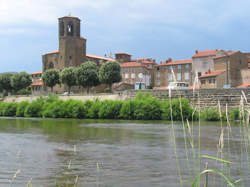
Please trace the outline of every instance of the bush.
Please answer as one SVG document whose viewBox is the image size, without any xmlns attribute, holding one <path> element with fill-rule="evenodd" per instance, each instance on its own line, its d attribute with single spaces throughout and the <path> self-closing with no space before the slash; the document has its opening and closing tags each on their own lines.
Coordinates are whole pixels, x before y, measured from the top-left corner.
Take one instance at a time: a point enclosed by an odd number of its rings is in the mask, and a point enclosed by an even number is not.
<svg viewBox="0 0 250 187">
<path fill-rule="evenodd" d="M 174 121 L 181 121 L 183 116 L 183 120 L 186 121 L 187 119 L 190 120 L 197 120 L 198 118 L 197 112 L 194 112 L 194 110 L 192 106 L 190 105 L 188 100 L 186 99 L 172 99 L 170 104 L 170 100 L 163 101 L 162 106 L 162 119 L 167 120 L 171 120 L 171 106 L 172 108 L 172 117 Z"/>
<path fill-rule="evenodd" d="M 87 116 L 88 118 L 97 119 L 98 119 L 99 116 L 98 115 L 100 107 L 101 103 L 100 105 L 101 102 L 99 100 L 95 100 L 89 108 L 86 109 L 88 109 Z"/>
<path fill-rule="evenodd" d="M 160 120 L 161 118 L 162 113 L 160 100 L 154 97 L 153 97 L 149 94 L 144 94 L 138 93 L 135 100 L 135 112 L 134 110 L 135 119 L 140 120 Z"/>
<path fill-rule="evenodd" d="M 17 103 L 13 102 L 9 103 L 11 102 L 2 102 L 0 105 L 0 116 L 14 116 L 16 115 Z"/>
<path fill-rule="evenodd" d="M 50 102 L 46 102 L 46 105 L 45 103 L 43 107 L 43 111 L 42 113 L 43 117 L 57 118 L 61 118 L 64 117 L 63 109 L 64 109 L 63 105 L 63 101 L 59 100 L 55 100 L 57 101 Z"/>
<path fill-rule="evenodd" d="M 203 120 L 208 121 L 218 121 L 220 120 L 220 116 L 218 110 L 215 108 L 210 108 L 212 109 L 207 109 L 202 112 L 201 116 Z"/>
<path fill-rule="evenodd" d="M 27 117 L 42 117 L 42 111 L 45 100 L 41 97 L 36 100 L 31 102 L 26 108 L 24 112 L 24 116 Z"/>
<path fill-rule="evenodd" d="M 19 117 L 24 117 L 24 113 L 26 108 L 29 104 L 29 102 L 27 101 L 23 101 L 19 103 L 18 103 L 16 112 L 16 116 Z"/>
<path fill-rule="evenodd" d="M 127 100 L 129 101 L 124 101 L 121 108 L 120 113 L 120 117 L 123 119 L 127 119 L 132 120 L 136 119 L 135 112 L 136 105 L 136 101 L 134 100 Z"/>
<path fill-rule="evenodd" d="M 100 108 L 98 113 L 98 117 L 102 119 L 118 119 L 120 115 L 120 111 L 122 106 L 122 102 L 120 101 L 105 100 L 100 103 Z"/>
<path fill-rule="evenodd" d="M 63 117 L 68 118 L 85 118 L 87 115 L 87 110 L 84 103 L 81 101 L 75 100 L 70 100 L 72 99 L 65 101 L 62 106 L 63 113 L 62 111 Z"/>
</svg>

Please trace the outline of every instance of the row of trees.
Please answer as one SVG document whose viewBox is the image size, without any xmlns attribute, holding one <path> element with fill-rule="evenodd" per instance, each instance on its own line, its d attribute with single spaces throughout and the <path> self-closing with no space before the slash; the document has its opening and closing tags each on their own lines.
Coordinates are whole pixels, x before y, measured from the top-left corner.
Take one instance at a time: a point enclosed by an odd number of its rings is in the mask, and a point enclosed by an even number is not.
<svg viewBox="0 0 250 187">
<path fill-rule="evenodd" d="M 31 77 L 28 73 L 24 72 L 19 72 L 21 73 L 4 73 L 0 74 L 0 92 L 4 92 L 7 93 L 12 92 L 17 93 L 21 90 L 28 88 L 31 85 L 32 81 Z"/>
<path fill-rule="evenodd" d="M 57 70 L 53 69 L 47 71 L 43 74 L 42 79 L 45 86 L 50 87 L 52 92 L 53 92 L 53 87 L 57 84 L 58 84 L 62 83 L 67 85 L 68 87 L 68 92 L 70 93 L 72 86 L 81 86 L 85 88 L 87 88 L 87 92 L 89 93 L 90 88 L 94 86 L 96 86 L 102 83 L 109 85 L 109 89 L 111 90 L 112 86 L 112 84 L 116 82 L 120 82 L 122 78 L 120 74 L 121 69 L 119 63 L 110 61 L 109 61 L 105 63 L 99 68 L 94 62 L 86 62 L 82 64 L 79 68 L 72 67 L 66 68 L 61 72 L 59 73 Z"/>
</svg>

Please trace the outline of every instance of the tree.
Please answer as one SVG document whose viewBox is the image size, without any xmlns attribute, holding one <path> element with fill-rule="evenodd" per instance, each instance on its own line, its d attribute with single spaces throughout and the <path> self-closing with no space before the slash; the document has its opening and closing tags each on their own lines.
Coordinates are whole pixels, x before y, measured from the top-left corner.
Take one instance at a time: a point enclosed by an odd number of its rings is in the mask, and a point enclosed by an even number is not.
<svg viewBox="0 0 250 187">
<path fill-rule="evenodd" d="M 60 75 L 61 79 L 61 81 L 62 83 L 67 85 L 68 87 L 68 93 L 70 93 L 71 89 L 72 86 L 76 85 L 76 68 L 72 67 L 68 67 L 70 68 L 65 68 L 61 73 Z"/>
<path fill-rule="evenodd" d="M 25 72 L 19 72 L 21 73 L 14 74 L 11 78 L 11 85 L 13 89 L 17 92 L 21 90 L 22 89 L 29 87 L 31 84 L 32 83 L 31 76 Z"/>
<path fill-rule="evenodd" d="M 116 82 L 120 82 L 122 79 L 120 72 L 121 71 L 120 64 L 117 62 L 109 61 L 105 63 L 101 66 L 99 73 L 99 78 L 101 82 L 109 85 L 110 90 L 112 90 L 112 84 Z"/>
<path fill-rule="evenodd" d="M 4 73 L 0 75 L 0 85 L 1 85 L 0 87 L 7 92 L 10 92 L 12 89 L 11 82 L 11 78 L 13 75 L 13 73 Z"/>
<path fill-rule="evenodd" d="M 77 71 L 77 84 L 83 86 L 83 87 L 87 87 L 87 91 L 89 94 L 89 91 L 90 87 L 99 85 L 98 70 L 98 66 L 93 62 L 86 62 L 82 64 L 81 65 Z"/>
<path fill-rule="evenodd" d="M 58 73 L 58 71 L 54 69 L 49 69 L 51 70 L 48 70 L 44 73 L 43 74 L 42 78 L 44 85 L 49 87 L 51 88 L 51 92 L 53 92 L 53 88 L 55 85 L 60 83 L 59 71 Z"/>
</svg>

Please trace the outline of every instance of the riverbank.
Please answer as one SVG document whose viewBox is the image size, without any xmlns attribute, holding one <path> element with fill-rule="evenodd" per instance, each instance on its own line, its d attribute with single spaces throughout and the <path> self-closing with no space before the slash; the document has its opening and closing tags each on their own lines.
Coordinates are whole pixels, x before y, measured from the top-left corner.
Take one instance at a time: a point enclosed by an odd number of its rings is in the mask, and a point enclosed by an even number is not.
<svg viewBox="0 0 250 187">
<path fill-rule="evenodd" d="M 16 102 L 0 102 L 0 116 L 34 117 L 53 118 L 67 118 L 90 119 L 112 119 L 135 120 L 156 120 L 179 121 L 195 121 L 200 118 L 206 121 L 224 121 L 247 120 L 249 115 L 247 111 L 244 110 L 234 109 L 227 111 L 223 111 L 219 108 L 221 107 L 208 109 L 200 111 L 192 106 L 187 99 L 180 98 L 176 99 L 161 100 L 148 94 L 138 93 L 136 97 L 133 99 L 123 101 L 119 100 L 98 100 L 100 99 L 82 101 L 73 99 L 63 100 L 57 96 L 41 97 L 29 102 L 28 101 Z"/>
</svg>

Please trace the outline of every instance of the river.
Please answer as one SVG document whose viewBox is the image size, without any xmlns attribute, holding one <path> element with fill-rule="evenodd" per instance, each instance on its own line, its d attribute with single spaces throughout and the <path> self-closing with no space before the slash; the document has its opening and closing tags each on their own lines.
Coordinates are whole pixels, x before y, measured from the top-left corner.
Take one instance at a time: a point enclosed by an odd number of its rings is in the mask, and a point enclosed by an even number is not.
<svg viewBox="0 0 250 187">
<path fill-rule="evenodd" d="M 174 135 L 171 123 L 159 121 L 140 122 L 126 121 L 112 121 L 57 119 L 32 119 L 0 118 L 0 186 L 13 186 L 17 187 L 26 186 L 29 182 L 33 187 L 46 186 L 72 186 L 77 180 L 77 186 L 120 187 L 138 187 L 165 186 L 169 187 L 180 186 L 178 171 L 178 165 L 180 170 L 180 174 L 183 182 L 183 186 L 191 186 L 194 176 L 198 174 L 194 168 L 198 167 L 198 162 L 194 162 L 199 154 L 192 152 L 190 141 L 187 138 L 185 143 L 185 136 L 189 137 L 188 130 L 183 133 L 183 127 L 180 122 L 174 125 Z M 220 170 L 229 175 L 233 180 L 242 179 L 239 183 L 242 186 L 250 186 L 249 173 L 249 144 L 246 144 L 246 138 L 242 138 L 242 133 L 243 129 L 238 126 L 233 126 L 228 140 L 227 129 L 224 130 L 224 141 L 223 158 L 226 158 L 232 162 L 230 172 L 228 174 L 227 165 L 211 159 L 201 158 L 199 163 L 202 171 L 205 167 L 205 163 L 208 162 L 208 167 Z M 221 131 L 220 123 L 206 123 L 202 122 L 200 130 L 200 155 L 217 156 L 218 151 L 217 146 Z M 211 173 L 209 176 L 209 186 L 226 186 L 225 181 Z M 198 150 L 199 130 L 198 124 L 194 124 L 193 133 L 196 150 Z M 201 177 L 201 184 L 204 184 L 205 178 Z"/>
</svg>

